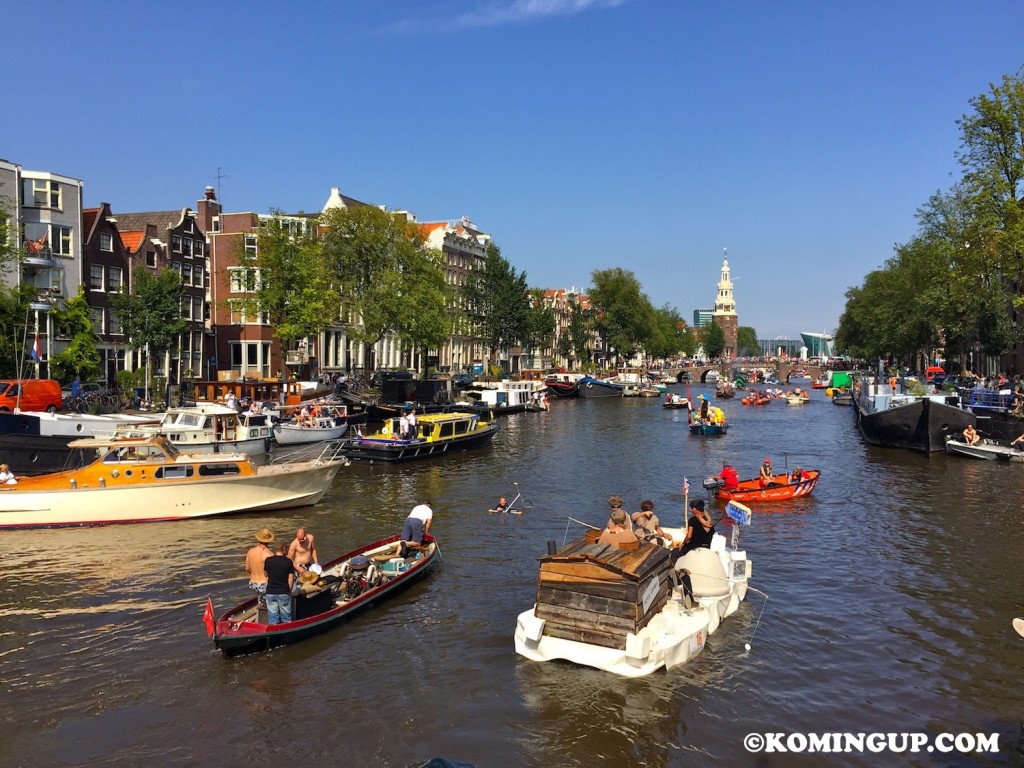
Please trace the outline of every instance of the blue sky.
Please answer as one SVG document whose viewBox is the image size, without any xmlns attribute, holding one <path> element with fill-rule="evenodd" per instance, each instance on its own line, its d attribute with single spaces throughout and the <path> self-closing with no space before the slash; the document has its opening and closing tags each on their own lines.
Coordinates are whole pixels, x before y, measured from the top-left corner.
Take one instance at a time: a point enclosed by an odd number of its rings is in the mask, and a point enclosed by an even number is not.
<svg viewBox="0 0 1024 768">
<path fill-rule="evenodd" d="M 763 338 L 834 329 L 847 291 L 916 232 L 915 210 L 957 176 L 958 121 L 974 97 L 1024 65 L 1024 3 L 1019 1 L 693 2 L 682 0 L 413 0 L 281 3 L 40 2 L 9 7 L 4 20 L 25 42 L 6 70 L 22 107 L 2 122 L 0 156 L 31 170 L 47 170 L 85 180 L 85 205 L 110 202 L 115 212 L 191 207 L 222 170 L 221 197 L 228 211 L 319 211 L 334 185 L 356 199 L 414 212 L 422 222 L 468 216 L 493 236 L 507 258 L 537 287 L 588 287 L 592 270 L 619 266 L 633 271 L 654 304 L 678 307 L 685 318 L 713 303 L 724 248 L 728 248 L 740 321 Z M 43 29 L 56 38 L 30 56 L 28 40 Z"/>
</svg>

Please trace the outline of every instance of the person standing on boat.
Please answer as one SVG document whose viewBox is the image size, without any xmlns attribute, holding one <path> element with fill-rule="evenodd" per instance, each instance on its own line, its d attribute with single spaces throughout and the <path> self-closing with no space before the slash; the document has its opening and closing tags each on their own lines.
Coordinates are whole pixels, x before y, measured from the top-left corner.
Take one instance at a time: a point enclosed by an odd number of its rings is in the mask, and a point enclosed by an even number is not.
<svg viewBox="0 0 1024 768">
<path fill-rule="evenodd" d="M 409 435 L 407 439 L 416 439 L 417 435 L 417 420 L 415 408 L 414 408 L 409 411 L 408 420 L 408 425 Z"/>
<path fill-rule="evenodd" d="M 291 593 L 295 578 L 295 570 L 293 562 L 285 553 L 285 546 L 283 541 L 277 543 L 274 549 L 274 554 L 266 559 L 264 566 L 267 579 L 266 595 L 267 613 L 267 623 L 271 625 L 281 623 L 291 622 Z"/>
<path fill-rule="evenodd" d="M 255 536 L 257 543 L 247 551 L 245 567 L 250 579 L 247 587 L 257 594 L 261 605 L 267 588 L 267 578 L 264 566 L 265 561 L 274 554 L 268 545 L 275 540 L 274 533 L 265 528 L 257 532 Z"/>
<path fill-rule="evenodd" d="M 405 440 L 410 439 L 408 438 L 409 428 L 409 422 L 408 411 L 403 411 L 399 420 L 399 430 L 398 439 Z"/>
<path fill-rule="evenodd" d="M 765 488 L 772 484 L 773 480 L 773 471 L 770 457 L 766 457 L 760 469 L 760 476 L 759 480 L 761 488 Z"/>
<path fill-rule="evenodd" d="M 290 544 L 287 553 L 288 558 L 292 560 L 297 571 L 302 572 L 308 570 L 309 565 L 318 564 L 318 557 L 314 537 L 311 533 L 307 533 L 304 528 L 299 528 L 296 532 L 296 536 Z"/>
<path fill-rule="evenodd" d="M 401 541 L 408 544 L 421 545 L 425 536 L 428 534 L 432 523 L 432 511 L 429 501 L 423 499 L 420 504 L 414 507 L 404 522 L 401 534 Z"/>
<path fill-rule="evenodd" d="M 739 479 L 737 470 L 731 466 L 726 459 L 723 463 L 723 468 L 719 476 L 722 481 L 722 489 L 729 491 L 737 488 L 739 484 Z"/>
</svg>

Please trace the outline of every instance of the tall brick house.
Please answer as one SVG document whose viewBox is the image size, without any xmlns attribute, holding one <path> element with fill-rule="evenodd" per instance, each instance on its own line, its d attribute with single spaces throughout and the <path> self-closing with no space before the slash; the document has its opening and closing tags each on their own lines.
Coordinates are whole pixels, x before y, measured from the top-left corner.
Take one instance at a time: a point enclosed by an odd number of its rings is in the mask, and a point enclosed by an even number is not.
<svg viewBox="0 0 1024 768">
<path fill-rule="evenodd" d="M 97 208 L 83 209 L 83 244 L 82 259 L 85 296 L 91 310 L 93 327 L 99 338 L 98 349 L 101 359 L 101 379 L 108 385 L 115 385 L 117 371 L 126 368 L 127 349 L 122 331 L 112 307 L 110 296 L 126 291 L 131 250 L 123 241 L 109 204 L 104 202 Z"/>
</svg>

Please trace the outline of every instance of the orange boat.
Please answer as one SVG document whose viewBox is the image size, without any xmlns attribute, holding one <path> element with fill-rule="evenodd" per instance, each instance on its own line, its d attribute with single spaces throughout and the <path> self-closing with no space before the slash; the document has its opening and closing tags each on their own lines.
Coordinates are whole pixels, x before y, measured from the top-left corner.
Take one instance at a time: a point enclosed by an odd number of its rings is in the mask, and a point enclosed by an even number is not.
<svg viewBox="0 0 1024 768">
<path fill-rule="evenodd" d="M 724 501 L 738 501 L 746 504 L 752 502 L 781 501 L 806 496 L 812 493 L 820 476 L 820 470 L 802 470 L 801 480 L 793 481 L 786 475 L 778 475 L 774 483 L 765 488 L 761 487 L 759 478 L 740 481 L 738 487 L 728 491 L 722 488 L 720 478 L 709 478 L 705 482 L 705 488 Z"/>
</svg>

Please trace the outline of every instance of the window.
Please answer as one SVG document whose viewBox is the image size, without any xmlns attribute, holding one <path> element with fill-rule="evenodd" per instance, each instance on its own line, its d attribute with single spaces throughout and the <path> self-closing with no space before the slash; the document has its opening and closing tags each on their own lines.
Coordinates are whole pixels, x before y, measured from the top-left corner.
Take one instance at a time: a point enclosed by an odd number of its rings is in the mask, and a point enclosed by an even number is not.
<svg viewBox="0 0 1024 768">
<path fill-rule="evenodd" d="M 182 268 L 182 264 L 179 262 L 173 262 L 170 264 L 170 268 L 175 271 L 178 275 L 180 280 Z"/>
<path fill-rule="evenodd" d="M 191 216 L 186 216 L 184 224 L 184 232 L 188 233 L 190 234 L 194 232 L 194 222 Z"/>
<path fill-rule="evenodd" d="M 192 265 L 187 263 L 182 265 L 181 269 L 181 273 L 182 283 L 185 285 L 191 285 L 192 281 Z"/>
<path fill-rule="evenodd" d="M 108 267 L 108 291 L 112 293 L 121 293 L 122 277 L 122 268 L 118 267 Z"/>
<path fill-rule="evenodd" d="M 72 256 L 72 228 L 69 226 L 53 225 L 53 243 L 52 247 L 55 254 L 66 256 Z"/>
<path fill-rule="evenodd" d="M 219 233 L 221 230 L 221 221 L 220 216 L 216 216 L 212 218 L 211 225 L 212 223 L 211 230 L 214 233 Z"/>
<path fill-rule="evenodd" d="M 104 269 L 102 265 L 94 265 L 96 264 L 90 266 L 90 290 L 95 291 L 104 291 Z"/>
<path fill-rule="evenodd" d="M 101 233 L 99 237 L 99 247 L 102 252 L 113 252 L 113 238 L 111 234 L 105 233 Z"/>
<path fill-rule="evenodd" d="M 100 334 L 104 333 L 104 309 L 97 307 L 93 307 L 89 309 L 94 332 Z"/>
<path fill-rule="evenodd" d="M 31 179 L 26 179 L 24 183 L 24 197 L 26 206 L 44 208 L 61 209 L 61 186 L 59 182 L 47 180 Z"/>
<path fill-rule="evenodd" d="M 193 286 L 204 288 L 205 287 L 204 276 L 204 270 L 202 266 L 196 265 L 193 270 Z"/>
<path fill-rule="evenodd" d="M 203 257 L 205 253 L 205 242 L 199 238 L 194 241 L 194 255 L 197 257 Z"/>
<path fill-rule="evenodd" d="M 182 296 L 180 301 L 181 311 L 181 317 L 185 319 L 191 319 L 191 312 L 192 306 L 190 297 Z"/>
<path fill-rule="evenodd" d="M 255 290 L 259 287 L 259 281 L 258 270 L 252 268 L 238 267 L 228 268 L 231 291 L 233 293 L 247 292 Z"/>
<path fill-rule="evenodd" d="M 190 257 L 192 256 L 192 252 L 193 240 L 190 238 L 184 238 L 182 241 L 182 252 L 185 256 Z"/>
<path fill-rule="evenodd" d="M 247 255 L 255 255 L 257 251 L 257 237 L 254 235 L 245 235 L 244 241 L 244 245 Z"/>
<path fill-rule="evenodd" d="M 199 476 L 214 476 L 235 475 L 240 473 L 240 467 L 236 464 L 228 463 L 222 464 L 204 464 L 199 466 Z"/>
<path fill-rule="evenodd" d="M 158 479 L 181 479 L 193 476 L 194 470 L 193 465 L 175 466 L 163 466 L 158 468 L 155 474 Z"/>
<path fill-rule="evenodd" d="M 192 312 L 192 319 L 196 321 L 204 321 L 204 302 L 202 298 L 193 297 L 192 300 L 193 307 Z"/>
<path fill-rule="evenodd" d="M 118 335 L 122 335 L 122 329 L 119 321 L 115 313 L 111 311 L 108 316 L 108 330 L 110 334 Z"/>
<path fill-rule="evenodd" d="M 146 251 L 146 263 L 147 267 L 155 268 L 157 265 L 157 259 L 155 251 Z"/>
<path fill-rule="evenodd" d="M 172 251 L 175 253 L 182 253 L 182 240 L 181 236 L 177 235 L 172 235 Z"/>
</svg>

